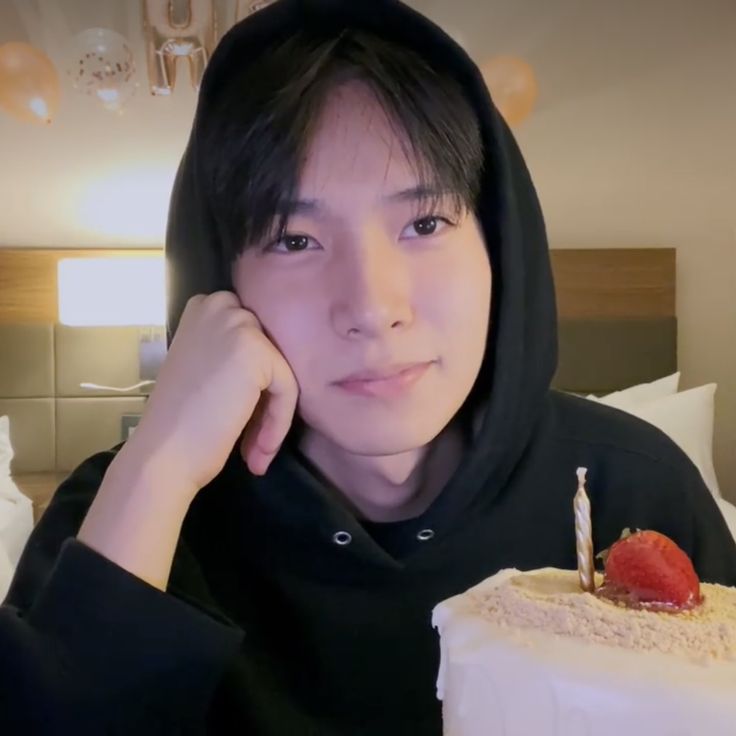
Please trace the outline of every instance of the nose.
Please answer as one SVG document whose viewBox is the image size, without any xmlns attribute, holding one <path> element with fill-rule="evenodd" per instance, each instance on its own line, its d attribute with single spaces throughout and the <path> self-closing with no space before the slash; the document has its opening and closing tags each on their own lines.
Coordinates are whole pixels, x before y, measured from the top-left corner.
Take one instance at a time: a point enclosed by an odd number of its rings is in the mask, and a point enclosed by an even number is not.
<svg viewBox="0 0 736 736">
<path fill-rule="evenodd" d="M 333 320 L 338 334 L 347 337 L 377 338 L 391 330 L 404 329 L 411 323 L 413 316 L 411 293 L 412 288 L 410 261 L 400 244 L 375 229 L 367 233 L 351 246 L 344 249 L 337 276 L 339 286 L 333 308 Z"/>
</svg>

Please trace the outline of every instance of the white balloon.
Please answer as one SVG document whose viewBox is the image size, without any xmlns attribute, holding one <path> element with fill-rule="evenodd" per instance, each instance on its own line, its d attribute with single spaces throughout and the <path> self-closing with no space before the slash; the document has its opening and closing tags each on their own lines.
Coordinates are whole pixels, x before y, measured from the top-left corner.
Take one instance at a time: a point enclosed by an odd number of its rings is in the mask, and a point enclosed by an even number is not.
<svg viewBox="0 0 736 736">
<path fill-rule="evenodd" d="M 126 103 L 135 93 L 139 85 L 135 77 L 136 70 L 133 54 L 126 38 L 115 31 L 103 28 L 90 28 L 79 33 L 71 39 L 66 56 L 65 71 L 74 88 L 81 93 L 95 98 L 105 109 L 120 112 Z"/>
</svg>

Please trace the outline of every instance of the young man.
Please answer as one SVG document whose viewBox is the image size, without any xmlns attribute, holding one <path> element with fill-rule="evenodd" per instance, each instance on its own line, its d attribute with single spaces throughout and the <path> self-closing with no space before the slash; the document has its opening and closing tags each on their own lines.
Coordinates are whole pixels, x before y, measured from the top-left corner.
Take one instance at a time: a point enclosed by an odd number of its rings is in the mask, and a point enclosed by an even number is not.
<svg viewBox="0 0 736 736">
<path fill-rule="evenodd" d="M 625 527 L 653 528 L 670 535 L 691 555 L 702 579 L 736 585 L 736 548 L 695 467 L 661 432 L 619 412 L 549 390 L 557 360 L 554 297 L 543 217 L 521 153 L 491 102 L 476 66 L 446 34 L 396 0 L 280 0 L 229 31 L 208 65 L 192 132 L 173 191 L 166 248 L 170 269 L 169 355 L 147 410 L 145 439 L 90 457 L 60 488 L 29 543 L 0 618 L 0 689 L 6 722 L 49 718 L 58 732 L 306 734 L 440 735 L 442 718 L 435 692 L 439 652 L 430 617 L 433 605 L 507 566 L 575 568 L 573 503 L 578 465 L 588 466 L 596 550 L 608 546 Z M 261 394 L 241 443 L 242 395 L 257 372 Z M 187 477 L 185 515 L 167 491 Z M 167 458 L 152 475 L 145 445 L 154 444 Z M 247 331 L 250 348 L 232 347 Z M 225 447 L 225 459 L 204 465 Z"/>
</svg>

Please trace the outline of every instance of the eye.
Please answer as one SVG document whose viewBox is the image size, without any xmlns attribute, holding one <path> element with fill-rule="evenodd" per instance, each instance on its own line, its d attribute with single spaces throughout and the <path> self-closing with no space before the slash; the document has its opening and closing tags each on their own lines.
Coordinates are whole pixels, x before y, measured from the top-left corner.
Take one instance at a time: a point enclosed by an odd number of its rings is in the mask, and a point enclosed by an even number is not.
<svg viewBox="0 0 736 736">
<path fill-rule="evenodd" d="M 438 216 L 425 216 L 414 221 L 402 231 L 401 237 L 404 238 L 414 239 L 418 237 L 428 237 L 437 234 L 443 230 L 445 226 L 452 226 L 455 224 L 446 218 Z M 412 234 L 412 229 L 415 234 Z"/>
<path fill-rule="evenodd" d="M 314 239 L 306 235 L 290 234 L 284 234 L 279 240 L 274 242 L 267 246 L 265 250 L 281 253 L 295 253 L 307 250 L 309 242 L 315 242 Z M 286 248 L 278 249 L 276 248 L 282 244 Z"/>
</svg>

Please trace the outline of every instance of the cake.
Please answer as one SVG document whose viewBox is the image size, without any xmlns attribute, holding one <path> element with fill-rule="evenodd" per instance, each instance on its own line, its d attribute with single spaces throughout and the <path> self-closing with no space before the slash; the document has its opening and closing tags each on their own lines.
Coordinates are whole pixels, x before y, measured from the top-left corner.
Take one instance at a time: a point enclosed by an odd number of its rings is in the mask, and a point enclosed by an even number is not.
<svg viewBox="0 0 736 736">
<path fill-rule="evenodd" d="M 649 736 L 734 736 L 736 732 L 736 589 L 698 582 L 701 596 L 678 609 L 642 604 L 631 608 L 632 599 L 603 597 L 599 592 L 613 587 L 600 573 L 594 573 L 594 593 L 582 590 L 579 571 L 547 568 L 524 572 L 506 568 L 465 592 L 442 602 L 434 608 L 432 621 L 440 636 L 441 664 L 436 688 L 442 703 L 444 736 L 617 736 L 640 733 Z"/>
<path fill-rule="evenodd" d="M 672 539 L 655 530 L 623 530 L 621 538 L 597 556 L 604 562 L 603 574 L 596 572 L 593 552 L 590 503 L 585 487 L 587 468 L 577 468 L 578 488 L 573 501 L 578 570 L 546 568 L 522 572 L 516 569 L 504 569 L 461 594 L 439 603 L 433 610 L 432 623 L 439 632 L 441 656 L 437 687 L 442 704 L 444 736 L 615 736 L 639 734 L 647 736 L 734 736 L 736 732 L 736 588 L 701 583 L 690 559 Z"/>
</svg>

